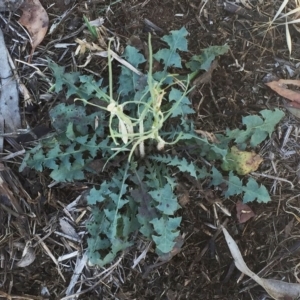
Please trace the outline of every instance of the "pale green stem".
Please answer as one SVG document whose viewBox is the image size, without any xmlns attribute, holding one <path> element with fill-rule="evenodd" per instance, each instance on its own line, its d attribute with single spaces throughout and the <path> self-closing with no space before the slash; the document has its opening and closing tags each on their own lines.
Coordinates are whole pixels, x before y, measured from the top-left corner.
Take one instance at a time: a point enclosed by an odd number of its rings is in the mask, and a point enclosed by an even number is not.
<svg viewBox="0 0 300 300">
<path fill-rule="evenodd" d="M 143 157 L 145 156 L 145 154 L 144 141 L 143 141 L 139 144 L 139 148 L 140 156 Z M 143 136 L 144 134 L 144 129 L 143 120 L 140 122 L 139 131 L 140 136 Z"/>
<path fill-rule="evenodd" d="M 108 45 L 108 49 L 107 51 L 108 55 L 108 59 L 109 75 L 109 91 L 110 101 L 112 102 L 116 102 L 113 99 L 113 86 L 112 69 L 112 65 L 110 49 L 111 45 L 111 40 L 110 38 Z"/>
</svg>

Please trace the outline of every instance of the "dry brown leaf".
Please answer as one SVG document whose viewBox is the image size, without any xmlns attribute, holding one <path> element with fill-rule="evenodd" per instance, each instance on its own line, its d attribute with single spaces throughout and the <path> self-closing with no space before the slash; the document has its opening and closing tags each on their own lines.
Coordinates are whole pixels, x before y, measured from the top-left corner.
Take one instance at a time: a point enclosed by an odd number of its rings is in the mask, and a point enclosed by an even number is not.
<svg viewBox="0 0 300 300">
<path fill-rule="evenodd" d="M 300 80 L 289 80 L 279 79 L 281 80 L 264 83 L 281 96 L 293 102 L 288 105 L 296 108 L 300 108 L 300 92 L 288 89 L 287 85 L 291 85 L 300 86 Z"/>
<path fill-rule="evenodd" d="M 45 36 L 48 28 L 49 23 L 49 19 L 48 15 L 46 11 L 38 0 L 25 0 L 23 4 L 22 4 L 20 8 L 23 12 L 22 16 L 19 20 L 20 24 L 27 28 L 31 37 L 32 41 L 31 40 L 32 49 L 29 60 L 31 60 L 32 55 L 34 52 L 36 47 L 41 43 Z"/>
<path fill-rule="evenodd" d="M 251 218 L 255 216 L 255 214 L 249 206 L 245 204 L 240 201 L 237 201 L 236 206 L 237 214 L 237 218 L 239 223 L 244 223 L 250 219 Z"/>
</svg>

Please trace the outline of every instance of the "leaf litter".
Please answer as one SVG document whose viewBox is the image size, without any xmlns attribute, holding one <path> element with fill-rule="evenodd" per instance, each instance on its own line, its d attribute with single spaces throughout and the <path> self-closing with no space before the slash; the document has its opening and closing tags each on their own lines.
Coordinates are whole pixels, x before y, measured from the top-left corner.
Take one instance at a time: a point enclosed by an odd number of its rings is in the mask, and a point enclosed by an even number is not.
<svg viewBox="0 0 300 300">
<path fill-rule="evenodd" d="M 196 93 L 197 97 L 201 97 L 202 92 L 205 98 L 212 95 L 217 95 L 217 99 L 214 103 L 218 105 L 221 111 L 226 113 L 226 109 L 230 108 L 229 109 L 233 111 L 238 108 L 242 108 L 243 110 L 242 115 L 253 114 L 249 107 L 247 101 L 248 100 L 247 96 L 251 95 L 251 91 L 245 92 L 245 86 L 243 86 L 242 81 L 239 75 L 243 75 L 238 72 L 234 75 L 238 75 L 236 77 L 232 76 L 232 73 L 227 73 L 227 75 L 224 75 L 224 70 L 228 71 L 227 64 L 224 64 L 224 60 L 220 59 L 219 63 L 219 68 L 215 69 L 213 73 L 209 75 L 213 80 L 201 81 L 199 85 L 197 85 L 198 92 Z M 200 296 L 205 298 L 207 293 L 208 300 L 216 296 L 220 296 L 217 291 L 213 289 L 214 284 L 210 284 L 209 282 L 214 283 L 214 278 L 210 272 L 203 271 L 203 269 L 198 268 L 192 269 L 188 274 L 184 273 L 184 269 L 180 269 L 182 265 L 170 262 L 167 267 L 169 268 L 168 270 L 172 277 L 173 279 L 180 272 L 186 277 L 177 277 L 179 278 L 186 279 L 184 285 L 180 285 L 180 282 L 177 282 L 177 287 L 172 280 L 169 281 L 170 285 L 170 290 L 166 291 L 166 295 L 171 294 L 171 289 L 176 292 L 172 294 L 177 294 L 178 297 L 179 292 L 184 294 L 188 289 L 191 294 L 192 292 L 193 297 L 199 297 L 199 291 L 201 288 Z M 199 213 L 193 206 L 195 202 L 195 198 L 197 194 L 197 192 L 194 187 L 190 187 L 189 190 L 191 194 L 189 198 L 189 203 L 187 209 L 189 209 L 189 207 L 191 212 L 187 219 L 189 220 L 184 224 L 192 224 L 193 228 L 189 233 L 192 233 L 192 237 L 188 237 L 185 242 L 185 245 L 183 249 L 184 252 L 181 252 L 174 258 L 176 262 L 182 263 L 182 258 L 181 253 L 183 253 L 185 259 L 191 262 L 190 258 L 194 258 L 197 251 L 197 246 L 195 251 L 195 245 L 200 242 L 202 243 L 208 241 L 208 237 L 206 235 L 202 235 L 202 232 L 199 225 L 203 220 L 203 215 Z M 209 128 L 205 128 L 205 132 L 211 132 L 215 133 L 218 132 L 217 126 L 209 129 L 210 124 L 218 125 L 218 121 L 212 117 L 214 116 L 218 118 L 223 120 L 222 116 L 215 114 L 216 110 L 213 107 L 213 101 L 209 101 L 205 100 L 199 108 L 199 116 L 206 115 L 205 119 L 210 121 L 205 124 Z M 233 102 L 230 101 L 226 102 L 226 106 L 222 108 L 222 102 L 221 97 L 222 99 L 223 94 L 218 92 L 214 86 L 216 83 L 216 79 L 222 81 L 218 83 L 226 92 L 225 94 L 228 99 L 235 99 L 240 102 L 240 97 L 235 95 L 232 91 L 235 90 L 243 93 L 243 98 L 246 99 L 245 106 L 233 106 Z M 126 295 L 128 299 L 133 299 L 140 296 L 144 293 L 145 295 L 151 293 L 150 289 L 152 282 L 156 282 L 153 280 L 150 284 L 149 280 L 146 286 L 144 282 L 140 282 L 140 294 L 134 295 L 133 289 L 130 290 L 130 282 L 125 280 L 126 284 L 123 290 Z M 201 265 L 205 267 L 209 266 L 209 269 L 219 275 L 220 269 L 219 264 L 216 268 L 215 264 L 214 266 L 215 260 L 211 259 L 208 266 L 206 257 L 203 258 Z M 219 243 L 217 241 L 214 245 L 213 239 L 209 239 L 208 254 L 212 256 L 209 257 L 217 257 L 218 251 L 213 252 L 214 246 L 219 247 Z M 261 133 L 259 130 L 259 124 L 254 124 L 256 120 L 252 120 L 254 125 L 252 128 L 252 132 L 256 132 L 256 137 L 259 141 L 261 134 L 267 136 L 271 139 L 271 134 L 268 132 Z M 70 198 L 62 200 L 62 198 L 57 202 L 56 196 L 54 197 L 55 201 L 48 199 L 51 207 L 55 210 L 58 211 L 57 205 L 65 204 L 63 202 L 71 200 Z M 201 11 L 204 13 L 203 17 L 205 21 L 207 11 L 216 11 L 220 8 L 216 7 L 211 7 L 208 1 L 204 9 Z M 239 189 L 239 183 L 233 175 L 232 180 L 232 184 L 231 189 Z M 233 128 L 231 122 L 235 123 L 234 122 L 235 114 L 230 115 L 225 117 L 231 120 L 228 127 Z M 249 228 L 255 228 L 255 223 L 248 223 L 247 227 L 245 230 L 245 234 L 249 233 Z M 232 85 L 229 83 L 224 84 L 225 76 L 227 80 L 232 78 L 236 78 Z M 68 291 L 68 294 L 71 295 L 73 291 L 77 290 L 78 286 L 75 288 L 76 282 L 78 278 L 73 282 L 72 292 Z M 114 283 L 108 279 L 104 278 L 106 286 L 112 286 Z M 79 213 L 80 209 L 83 214 L 88 212 L 85 212 L 84 206 L 78 206 L 77 208 Z M 158 284 L 154 290 L 160 289 L 162 293 L 164 290 L 163 286 Z M 227 203 L 231 203 L 236 201 L 236 198 L 231 196 Z M 198 239 L 197 243 L 193 242 L 189 243 L 195 235 Z M 248 51 L 241 51 L 241 48 L 240 51 L 234 52 L 235 55 L 239 55 L 236 53 L 245 53 L 246 56 Z M 251 180 L 249 185 L 252 189 L 256 189 L 260 186 L 253 186 Z M 239 131 L 240 130 L 244 130 L 248 125 L 250 123 L 244 123 L 245 128 L 239 127 Z M 270 214 L 270 211 L 268 211 L 268 207 L 264 205 L 266 214 Z M 77 220 L 81 220 L 79 219 L 83 217 L 79 214 L 75 214 Z M 66 189 L 71 195 L 71 190 L 68 190 L 68 185 L 64 185 L 64 189 Z M 193 40 L 196 41 L 196 40 L 197 32 L 193 33 Z M 266 222 L 259 224 L 263 225 L 267 224 L 268 220 L 263 217 L 262 218 Z M 81 265 L 80 269 L 76 269 L 79 273 L 83 271 L 84 274 L 84 269 L 85 268 L 81 269 L 82 265 Z M 165 29 L 164 24 L 158 23 L 159 27 L 161 27 Z M 63 53 L 58 50 L 56 50 L 59 55 L 63 56 Z M 212 93 L 209 93 L 209 88 L 210 84 L 212 88 Z M 214 218 L 210 218 L 209 221 L 214 224 Z M 155 278 L 155 274 L 150 274 L 152 280 Z M 268 164 L 268 159 L 261 163 L 264 164 Z M 97 63 L 101 62 L 100 58 L 96 58 Z M 202 85 L 208 81 L 209 84 L 209 85 L 203 86 Z M 74 247 L 74 245 L 68 242 L 68 246 Z M 212 207 L 208 206 L 207 211 L 208 213 Z M 139 268 L 143 265 L 144 261 L 141 261 Z M 217 188 L 221 188 L 224 186 L 219 186 L 221 187 L 216 187 L 216 193 L 218 193 Z M 110 293 L 108 287 L 107 289 L 107 295 L 111 294 Z M 239 297 L 244 297 L 244 295 L 239 295 L 238 299 L 243 299 Z M 199 41 L 201 40 L 205 43 L 205 39 L 200 38 Z M 238 56 L 239 59 L 243 60 L 244 57 Z M 257 140 L 255 138 L 252 145 L 254 145 Z M 56 188 L 50 190 L 50 195 Z M 161 276 L 160 280 L 163 285 L 163 279 Z M 182 22 L 182 20 L 178 18 L 177 22 Z M 118 259 L 119 264 L 119 268 L 123 268 L 122 267 Z M 138 277 L 135 277 L 135 284 L 137 280 L 138 282 Z M 233 291 L 232 296 L 232 300 L 235 296 Z M 90 63 L 89 68 L 94 68 Z M 271 103 L 277 108 L 277 104 Z M 198 294 L 195 294 L 195 290 L 196 292 L 198 287 Z M 130 277 L 130 274 L 127 273 L 126 276 Z M 70 250 L 68 247 L 64 249 L 60 248 L 63 250 L 67 249 Z M 212 103 L 212 106 L 209 105 L 208 102 Z M 285 126 L 281 128 L 285 131 Z M 256 235 L 252 235 L 254 240 Z M 65 243 L 63 239 L 61 239 L 62 243 Z M 197 283 L 193 278 L 197 278 Z M 281 229 L 280 224 L 276 223 Z M 210 45 L 212 41 L 210 39 L 209 43 Z M 108 298 L 113 296 L 111 295 L 106 297 Z M 202 131 L 201 135 L 205 136 Z M 221 295 L 222 298 L 227 296 Z M 197 30 L 201 30 L 200 26 Z M 75 185 L 71 187 L 75 189 Z M 146 201 L 147 197 L 142 201 Z M 59 239 L 55 236 L 55 240 Z M 77 258 L 78 262 L 81 258 Z M 76 259 L 72 261 L 76 263 Z M 215 25 L 211 24 L 212 28 Z M 257 96 L 260 97 L 259 93 L 255 97 Z M 204 128 L 199 127 L 204 131 Z M 223 190 L 226 191 L 226 186 Z M 172 15 L 171 21 L 174 17 Z M 167 279 L 167 273 L 165 273 L 166 277 Z M 130 5 L 127 2 L 126 5 Z M 225 59 L 228 59 L 227 55 Z M 258 253 L 255 250 L 254 253 Z M 90 269 L 91 272 L 94 269 Z M 199 274 L 203 274 L 200 277 Z M 123 281 L 123 278 L 119 279 Z M 103 287 L 104 290 L 107 287 Z M 110 272 L 107 268 L 108 273 Z M 126 269 L 123 269 L 124 270 L 126 273 Z M 135 9 L 133 6 L 133 11 Z M 159 196 L 158 194 L 154 196 Z M 281 218 L 276 219 L 276 221 Z M 165 268 L 162 270 L 167 270 Z M 206 278 L 206 283 L 204 278 Z M 95 286 L 95 291 L 97 288 Z M 154 297 L 156 295 L 151 295 Z M 264 118 L 261 119 L 264 121 Z M 289 146 L 289 143 L 286 145 Z M 59 247 L 57 246 L 56 250 Z M 217 30 L 214 32 L 218 32 Z M 212 39 L 215 37 L 211 37 Z M 238 82 L 238 86 L 236 85 Z M 217 134 L 216 137 L 218 139 Z M 260 213 L 256 211 L 258 214 Z M 251 220 L 248 222 L 252 222 Z M 101 278 L 101 274 L 99 277 Z M 121 294 L 121 290 L 119 293 Z M 216 45 L 216 38 L 215 43 Z M 84 263 L 84 256 L 83 261 Z M 58 187 L 58 185 L 55 186 Z M 206 288 L 209 287 L 209 289 Z M 254 291 L 255 294 L 255 288 Z M 96 71 L 98 70 L 93 70 Z M 245 112 L 246 109 L 246 114 Z M 247 127 L 246 129 L 247 132 Z M 187 228 L 189 227 L 184 227 Z M 151 253 L 150 256 L 151 258 Z M 88 276 L 89 278 L 89 273 Z M 255 300 L 255 295 L 254 298 Z M 231 89 L 232 86 L 232 90 Z"/>
</svg>

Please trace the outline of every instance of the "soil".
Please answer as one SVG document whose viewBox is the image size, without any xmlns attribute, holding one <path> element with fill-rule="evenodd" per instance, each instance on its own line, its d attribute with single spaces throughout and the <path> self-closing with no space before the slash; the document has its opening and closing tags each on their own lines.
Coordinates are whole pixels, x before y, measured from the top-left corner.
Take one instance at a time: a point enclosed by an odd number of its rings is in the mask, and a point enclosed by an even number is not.
<svg viewBox="0 0 300 300">
<path fill-rule="evenodd" d="M 220 132 L 227 128 L 240 128 L 242 117 L 257 113 L 264 108 L 280 108 L 286 112 L 286 116 L 270 139 L 255 150 L 263 156 L 264 162 L 257 172 L 274 177 L 257 176 L 258 180 L 270 190 L 272 201 L 266 204 L 254 202 L 249 204 L 256 216 L 243 224 L 239 223 L 236 216 L 236 203 L 240 198 L 221 199 L 231 213 L 230 219 L 219 211 L 220 223 L 227 222 L 227 227 L 238 245 L 249 268 L 263 277 L 295 282 L 300 255 L 298 224 L 299 202 L 298 142 L 299 120 L 286 110 L 282 99 L 263 84 L 265 77 L 270 74 L 283 78 L 297 79 L 298 46 L 298 31 L 291 31 L 294 52 L 289 56 L 284 27 L 268 28 L 265 21 L 277 11 L 280 4 L 273 1 L 244 1 L 246 6 L 236 3 L 241 7 L 245 8 L 249 15 L 243 15 L 227 11 L 224 7 L 225 1 L 168 0 L 86 1 L 52 1 L 52 6 L 45 0 L 41 2 L 47 10 L 51 25 L 55 18 L 72 9 L 54 33 L 46 37 L 33 56 L 32 64 L 37 66 L 51 79 L 45 60 L 49 58 L 70 70 L 80 69 L 74 63 L 75 44 L 64 48 L 55 48 L 56 43 L 74 43 L 75 38 L 83 39 L 87 37 L 85 30 L 67 39 L 63 38 L 77 31 L 83 24 L 82 15 L 91 20 L 101 17 L 105 18 L 104 27 L 120 39 L 121 49 L 133 41 L 133 37 L 146 44 L 149 30 L 153 33 L 154 48 L 159 48 L 161 36 L 184 26 L 188 31 L 189 53 L 183 55 L 190 57 L 211 45 L 230 45 L 230 51 L 217 60 L 217 66 L 208 80 L 197 85 L 192 96 L 193 106 L 196 111 L 194 121 L 198 128 L 210 132 Z M 188 195 L 180 213 L 183 219 L 180 233 L 185 234 L 185 242 L 180 252 L 169 261 L 158 266 L 152 245 L 144 261 L 135 268 L 131 267 L 135 259 L 147 245 L 147 241 L 142 240 L 127 251 L 106 278 L 102 276 L 103 269 L 88 267 L 84 269 L 75 288 L 79 293 L 79 299 L 106 299 L 135 300 L 227 299 L 234 300 L 267 299 L 267 292 L 235 268 L 230 252 L 222 234 L 212 227 L 216 222 L 213 206 L 206 195 L 211 192 L 216 199 L 221 194 L 213 189 L 201 190 L 201 184 L 185 180 Z M 64 216 L 64 208 L 90 187 L 88 183 L 80 182 L 52 185 L 47 171 L 40 173 L 31 170 L 19 174 L 17 165 L 21 160 L 17 159 L 7 164 L 11 170 L 6 173 L 31 196 L 28 211 L 36 216 L 27 220 L 25 232 L 32 237 L 32 242 L 40 244 L 34 248 L 36 259 L 31 265 L 23 268 L 16 268 L 11 253 L 13 241 L 21 240 L 20 220 L 9 220 L 9 212 L 0 210 L 1 230 L 0 246 L 1 252 L 0 299 L 64 299 L 66 289 L 74 272 L 76 257 L 59 263 L 55 259 L 65 254 L 81 250 L 86 244 L 69 243 L 59 233 L 58 220 Z M 48 112 L 52 106 L 61 102 L 70 102 L 63 93 L 46 101 L 48 85 L 26 65 L 19 64 L 18 73 L 37 102 L 29 107 L 22 102 L 23 119 L 33 128 L 42 125 L 49 129 L 50 123 Z M 10 35 L 16 36 L 15 31 L 7 31 L 6 38 L 11 55 L 24 61 L 29 48 L 14 48 Z M 106 76 L 105 70 L 101 73 L 98 68 L 103 66 L 103 58 L 97 58 L 84 70 Z M 78 216 L 87 207 L 84 202 L 79 204 Z M 15 22 L 18 18 L 14 15 L 11 21 L 16 31 L 20 31 Z M 22 250 L 15 251 L 15 257 L 21 258 Z M 160 28 L 153 30 L 147 20 Z M 291 130 L 287 140 L 283 146 L 285 134 Z M 294 70 L 294 74 L 289 73 L 287 66 Z M 84 59 L 76 64 L 84 63 Z M 51 259 L 49 252 L 55 257 Z"/>
</svg>

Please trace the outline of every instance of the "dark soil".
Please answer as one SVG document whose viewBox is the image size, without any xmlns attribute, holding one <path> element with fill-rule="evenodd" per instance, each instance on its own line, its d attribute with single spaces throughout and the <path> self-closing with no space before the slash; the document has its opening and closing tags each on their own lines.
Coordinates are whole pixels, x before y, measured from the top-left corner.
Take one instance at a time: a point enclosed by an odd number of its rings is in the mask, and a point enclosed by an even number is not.
<svg viewBox="0 0 300 300">
<path fill-rule="evenodd" d="M 150 29 L 145 18 L 161 29 L 152 30 L 154 47 L 159 48 L 161 35 L 185 26 L 189 33 L 189 57 L 212 45 L 230 45 L 230 52 L 218 58 L 218 65 L 208 82 L 199 84 L 193 92 L 192 100 L 194 108 L 197 112 L 194 121 L 198 128 L 211 132 L 220 132 L 227 128 L 239 128 L 243 116 L 254 114 L 265 108 L 284 108 L 282 100 L 263 84 L 264 77 L 270 73 L 280 78 L 290 78 L 297 79 L 297 75 L 290 77 L 284 65 L 289 62 L 294 70 L 299 57 L 297 51 L 298 33 L 292 36 L 294 44 L 294 59 L 290 59 L 285 40 L 284 28 L 278 28 L 267 31 L 261 20 L 278 9 L 273 1 L 250 1 L 252 19 L 224 10 L 224 1 L 219 0 L 211 1 L 195 1 L 185 0 L 145 1 L 129 0 L 125 1 L 96 1 L 78 2 L 76 6 L 52 35 L 47 36 L 34 55 L 32 63 L 40 67 L 47 76 L 51 76 L 45 60 L 48 56 L 57 63 L 65 66 L 69 71 L 79 69 L 73 64 L 76 45 L 65 48 L 55 48 L 55 42 L 75 31 L 83 24 L 82 14 L 92 20 L 100 16 L 106 17 L 104 26 L 119 37 L 123 48 L 136 37 L 146 44 Z M 202 182 L 192 182 L 185 178 L 183 183 L 188 194 L 180 212 L 183 218 L 181 232 L 186 235 L 183 249 L 167 263 L 155 267 L 157 257 L 151 247 L 144 261 L 132 270 L 133 261 L 143 250 L 148 241 L 142 241 L 128 251 L 108 277 L 101 279 L 103 269 L 85 268 L 75 289 L 83 291 L 78 299 L 104 299 L 137 300 L 222 299 L 238 300 L 266 299 L 266 292 L 236 269 L 222 233 L 208 226 L 216 224 L 213 206 L 205 197 L 206 193 L 212 193 L 217 200 L 221 193 L 213 190 L 202 190 Z M 257 215 L 244 224 L 238 224 L 235 205 L 239 198 L 221 199 L 232 214 L 230 218 L 219 212 L 220 223 L 227 222 L 227 228 L 237 243 L 249 268 L 264 277 L 292 282 L 298 282 L 293 273 L 300 257 L 298 231 L 300 191 L 298 187 L 298 143 L 299 121 L 286 111 L 286 117 L 269 141 L 256 150 L 264 157 L 264 162 L 258 172 L 288 180 L 294 184 L 294 190 L 288 182 L 258 176 L 259 181 L 268 187 L 272 195 L 272 201 L 266 204 L 256 203 L 249 204 Z M 46 286 L 50 295 L 43 298 L 62 299 L 74 270 L 76 259 L 63 262 L 60 266 L 61 276 L 56 265 L 47 253 L 46 245 L 55 258 L 82 248 L 76 243 L 67 243 L 65 239 L 55 233 L 58 229 L 58 221 L 64 214 L 63 208 L 90 187 L 89 183 L 74 183 L 49 186 L 50 180 L 46 171 L 40 174 L 30 170 L 19 175 L 16 162 L 20 163 L 20 159 L 8 165 L 32 200 L 28 212 L 34 213 L 35 219 L 27 219 L 28 233 L 32 238 L 32 243 L 40 242 L 36 235 L 42 238 L 49 234 L 47 238 L 35 248 L 36 259 L 33 264 L 21 269 L 14 266 L 11 250 L 12 241 L 21 240 L 20 220 L 8 221 L 8 212 L 0 210 L 1 229 L 0 248 L 1 252 L 0 289 L 0 299 L 43 299 L 41 289 Z M 48 111 L 55 104 L 73 101 L 62 94 L 48 101 L 42 99 L 41 95 L 47 94 L 48 85 L 37 75 L 31 76 L 32 69 L 22 64 L 17 71 L 36 100 L 31 109 L 23 107 L 23 117 L 31 127 L 41 125 L 50 126 Z M 51 7 L 47 1 L 42 1 L 50 17 L 50 23 L 74 5 L 73 1 L 57 1 Z M 104 66 L 103 59 L 99 58 L 86 68 L 100 74 L 99 67 Z M 60 42 L 73 43 L 75 38 L 85 39 L 87 35 L 81 30 L 77 35 Z M 286 146 L 282 148 L 283 138 L 290 125 L 292 130 Z M 23 60 L 26 54 L 14 50 L 12 55 Z M 79 205 L 83 212 L 87 204 L 83 202 Z M 9 37 L 9 31 L 6 35 L 8 45 L 12 43 Z M 283 154 L 288 151 L 295 150 L 290 156 Z M 272 161 L 276 166 L 276 174 L 272 166 Z M 18 258 L 23 253 L 15 252 Z M 5 293 L 16 296 L 9 298 Z M 78 231 L 85 231 L 79 225 Z"/>
</svg>

